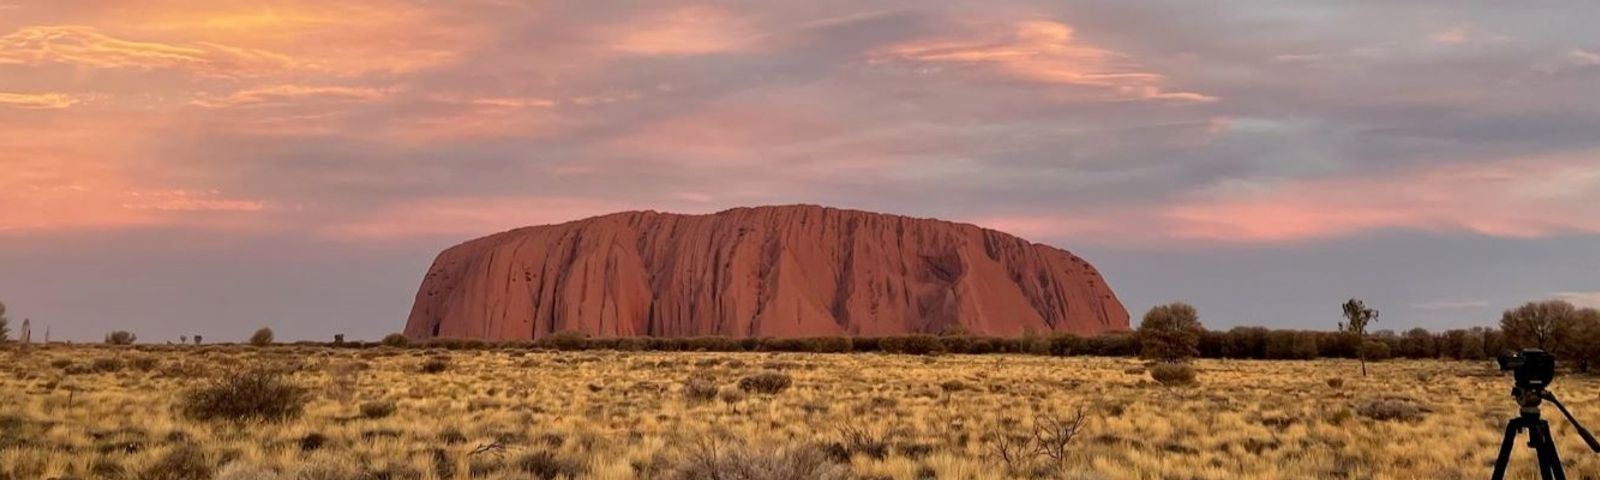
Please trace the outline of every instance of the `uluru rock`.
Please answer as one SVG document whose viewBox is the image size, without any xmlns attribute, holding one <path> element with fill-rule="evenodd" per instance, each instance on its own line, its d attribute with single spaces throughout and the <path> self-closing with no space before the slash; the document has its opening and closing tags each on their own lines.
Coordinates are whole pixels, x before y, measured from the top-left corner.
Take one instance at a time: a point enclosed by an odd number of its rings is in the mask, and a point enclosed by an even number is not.
<svg viewBox="0 0 1600 480">
<path fill-rule="evenodd" d="M 1092 265 L 1067 251 L 968 224 L 813 206 L 736 208 L 709 215 L 625 212 L 559 224 L 518 229 L 466 242 L 440 253 L 423 280 L 404 332 L 412 338 L 450 337 L 526 341 L 569 330 L 596 336 L 726 336 L 730 337 L 879 336 L 959 330 L 974 334 L 1004 336 L 1056 332 L 1086 334 L 1129 329 L 1129 314 Z"/>
</svg>

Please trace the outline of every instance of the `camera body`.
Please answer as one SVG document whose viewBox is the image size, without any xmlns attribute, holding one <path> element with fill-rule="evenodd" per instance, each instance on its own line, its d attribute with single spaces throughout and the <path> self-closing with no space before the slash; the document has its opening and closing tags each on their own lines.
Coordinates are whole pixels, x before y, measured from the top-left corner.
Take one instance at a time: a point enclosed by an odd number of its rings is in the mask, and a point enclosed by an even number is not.
<svg viewBox="0 0 1600 480">
<path fill-rule="evenodd" d="M 1512 371 L 1517 387 L 1524 390 L 1542 390 L 1550 384 L 1554 377 L 1556 365 L 1555 356 L 1541 349 L 1531 348 L 1518 351 L 1510 351 L 1503 353 L 1496 358 L 1502 371 Z"/>
</svg>

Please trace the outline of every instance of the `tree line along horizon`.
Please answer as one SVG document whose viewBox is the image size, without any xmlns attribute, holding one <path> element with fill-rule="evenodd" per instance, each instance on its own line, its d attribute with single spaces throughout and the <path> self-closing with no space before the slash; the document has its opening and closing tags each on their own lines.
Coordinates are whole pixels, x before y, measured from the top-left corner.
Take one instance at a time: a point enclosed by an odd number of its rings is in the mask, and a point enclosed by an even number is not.
<svg viewBox="0 0 1600 480">
<path fill-rule="evenodd" d="M 1592 364 L 1600 363 L 1600 309 L 1578 307 L 1564 300 L 1533 301 L 1503 312 L 1498 327 L 1451 329 L 1436 333 L 1419 327 L 1400 332 L 1389 330 L 1368 331 L 1380 313 L 1354 298 L 1341 305 L 1342 317 L 1334 330 L 1275 329 L 1259 326 L 1238 326 L 1225 330 L 1206 330 L 1195 307 L 1179 301 L 1153 307 L 1144 315 L 1137 329 L 1084 336 L 1069 333 L 1027 334 L 1020 337 L 973 336 L 955 328 L 939 334 L 917 334 L 877 337 L 738 338 L 724 337 L 591 337 L 575 332 L 559 332 L 535 341 L 490 341 L 470 339 L 441 338 L 418 341 L 395 332 L 376 342 L 346 341 L 345 335 L 335 335 L 332 342 L 291 342 L 295 345 L 325 345 L 361 348 L 381 346 L 400 347 L 433 347 L 449 349 L 538 348 L 561 350 L 684 351 L 775 351 L 827 353 L 868 352 L 931 354 L 1026 353 L 1048 355 L 1138 356 L 1161 362 L 1182 362 L 1192 358 L 1270 359 L 1305 360 L 1320 358 L 1348 358 L 1378 361 L 1392 358 L 1482 360 L 1508 350 L 1537 347 L 1554 353 L 1564 364 L 1586 372 Z M 133 345 L 139 338 L 132 332 L 119 330 L 106 334 L 104 344 Z M 275 345 L 273 330 L 262 327 L 245 342 L 257 346 Z M 4 303 L 0 303 L 0 344 L 13 342 Z M 181 336 L 179 344 L 204 344 L 203 335 Z"/>
</svg>

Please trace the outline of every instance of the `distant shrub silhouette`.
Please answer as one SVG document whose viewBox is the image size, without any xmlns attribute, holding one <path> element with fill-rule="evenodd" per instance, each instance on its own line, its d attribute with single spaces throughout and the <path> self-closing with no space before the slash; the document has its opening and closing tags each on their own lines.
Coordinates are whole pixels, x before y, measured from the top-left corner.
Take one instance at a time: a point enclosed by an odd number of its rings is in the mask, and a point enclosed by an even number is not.
<svg viewBox="0 0 1600 480">
<path fill-rule="evenodd" d="M 137 336 L 132 333 L 125 331 L 115 331 L 105 335 L 105 343 L 112 345 L 130 345 L 137 341 Z"/>
<path fill-rule="evenodd" d="M 1392 354 L 1391 348 L 1387 343 L 1377 340 L 1368 340 L 1361 348 L 1362 355 L 1366 360 L 1375 361 L 1382 361 L 1391 358 Z"/>
<path fill-rule="evenodd" d="M 254 333 L 249 339 L 249 343 L 254 346 L 262 347 L 271 345 L 274 341 L 274 332 L 269 328 L 261 328 Z"/>
<path fill-rule="evenodd" d="M 411 343 L 409 337 L 401 333 L 392 333 L 382 338 L 381 344 L 389 347 L 402 348 L 407 346 Z"/>
<path fill-rule="evenodd" d="M 942 353 L 944 349 L 944 345 L 937 336 L 923 334 L 902 336 L 884 337 L 879 339 L 879 343 L 883 352 L 888 353 L 919 355 L 930 355 Z"/>
<path fill-rule="evenodd" d="M 545 347 L 565 351 L 578 351 L 588 349 L 588 341 L 587 336 L 579 332 L 569 331 L 562 331 L 540 340 L 539 344 Z"/>
<path fill-rule="evenodd" d="M 281 370 L 256 365 L 229 371 L 183 393 L 178 403 L 181 413 L 188 418 L 204 421 L 214 420 L 245 421 L 257 420 L 273 422 L 292 419 L 300 415 L 309 399 L 308 390 L 291 382 Z"/>
</svg>

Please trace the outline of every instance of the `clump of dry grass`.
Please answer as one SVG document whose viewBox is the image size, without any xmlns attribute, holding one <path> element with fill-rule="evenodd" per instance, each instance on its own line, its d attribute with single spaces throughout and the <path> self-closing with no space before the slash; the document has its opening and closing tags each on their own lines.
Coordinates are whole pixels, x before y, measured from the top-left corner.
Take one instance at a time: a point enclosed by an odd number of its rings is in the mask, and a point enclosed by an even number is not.
<svg viewBox="0 0 1600 480">
<path fill-rule="evenodd" d="M 1193 367 L 1189 365 L 1180 363 L 1159 363 L 1149 368 L 1150 375 L 1152 379 L 1161 384 L 1174 386 L 1181 385 L 1189 385 L 1195 383 L 1196 373 Z"/>
<path fill-rule="evenodd" d="M 196 420 L 261 421 L 277 422 L 292 419 L 300 415 L 309 399 L 309 394 L 306 389 L 291 382 L 282 371 L 262 366 L 256 366 L 224 374 L 184 393 L 178 405 L 185 417 Z"/>
<path fill-rule="evenodd" d="M 773 371 L 767 371 L 744 377 L 738 381 L 738 388 L 744 392 L 770 395 L 774 395 L 782 392 L 790 387 L 792 383 L 792 378 L 789 374 Z"/>
<path fill-rule="evenodd" d="M 1357 406 L 1356 413 L 1362 416 L 1382 421 L 1400 421 L 1413 422 L 1422 420 L 1432 409 L 1408 397 L 1394 396 L 1383 396 L 1376 398 L 1370 399 Z"/>
</svg>

